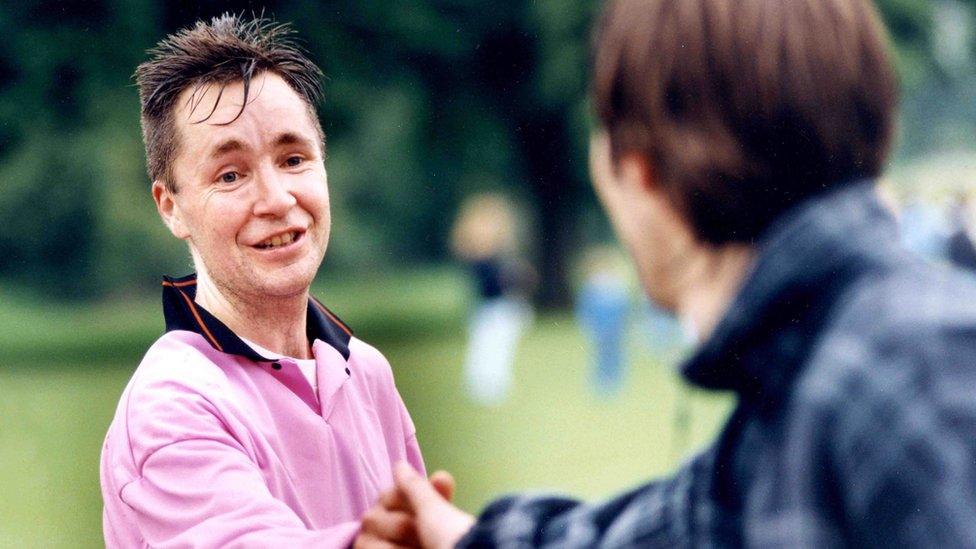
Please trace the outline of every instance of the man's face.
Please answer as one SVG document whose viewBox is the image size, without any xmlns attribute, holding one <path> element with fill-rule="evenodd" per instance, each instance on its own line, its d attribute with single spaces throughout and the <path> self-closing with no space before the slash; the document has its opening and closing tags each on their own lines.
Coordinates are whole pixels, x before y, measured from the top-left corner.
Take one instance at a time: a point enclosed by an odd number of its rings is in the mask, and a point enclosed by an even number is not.
<svg viewBox="0 0 976 549">
<path fill-rule="evenodd" d="M 639 278 L 646 294 L 662 307 L 672 310 L 676 309 L 683 255 L 691 243 L 691 235 L 686 225 L 676 213 L 655 183 L 649 166 L 633 155 L 623 157 L 615 169 L 611 159 L 609 139 L 604 133 L 592 136 L 590 147 L 590 169 L 594 188 L 610 219 L 619 239 L 627 249 L 635 264 Z"/>
<path fill-rule="evenodd" d="M 177 193 L 170 192 L 159 182 L 154 183 L 153 193 L 164 219 L 174 235 L 188 242 L 196 264 L 223 293 L 240 298 L 256 299 L 292 296 L 307 291 L 325 254 L 330 231 L 330 215 L 326 173 L 319 137 L 306 103 L 278 75 L 263 73 L 252 79 L 247 106 L 238 118 L 243 97 L 243 83 L 230 84 L 220 93 L 220 86 L 213 86 L 200 96 L 193 97 L 193 88 L 184 91 L 174 107 L 180 146 L 173 168 Z"/>
</svg>

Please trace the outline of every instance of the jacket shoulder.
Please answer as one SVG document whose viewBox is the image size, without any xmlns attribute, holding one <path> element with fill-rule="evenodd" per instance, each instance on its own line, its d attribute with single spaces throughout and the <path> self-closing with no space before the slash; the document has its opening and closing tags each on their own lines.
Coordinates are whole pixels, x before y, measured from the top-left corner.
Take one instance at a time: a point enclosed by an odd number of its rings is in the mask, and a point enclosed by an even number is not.
<svg viewBox="0 0 976 549">
<path fill-rule="evenodd" d="M 822 397 L 830 397 L 842 403 L 852 398 L 851 391 L 908 392 L 934 389 L 949 381 L 976 383 L 976 277 L 954 270 L 917 261 L 865 277 L 853 285 L 841 298 L 841 302 L 823 328 L 822 335 L 815 344 L 800 386 Z"/>
</svg>

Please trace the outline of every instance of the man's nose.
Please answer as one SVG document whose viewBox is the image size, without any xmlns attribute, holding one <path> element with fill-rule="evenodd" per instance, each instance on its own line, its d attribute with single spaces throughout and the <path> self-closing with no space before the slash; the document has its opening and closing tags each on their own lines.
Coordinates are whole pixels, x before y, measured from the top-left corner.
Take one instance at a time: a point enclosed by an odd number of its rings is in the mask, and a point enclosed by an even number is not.
<svg viewBox="0 0 976 549">
<path fill-rule="evenodd" d="M 292 193 L 287 178 L 273 169 L 262 169 L 257 174 L 257 196 L 254 206 L 254 214 L 260 216 L 271 216 L 280 217 L 285 215 L 296 203 L 296 199 Z"/>
</svg>

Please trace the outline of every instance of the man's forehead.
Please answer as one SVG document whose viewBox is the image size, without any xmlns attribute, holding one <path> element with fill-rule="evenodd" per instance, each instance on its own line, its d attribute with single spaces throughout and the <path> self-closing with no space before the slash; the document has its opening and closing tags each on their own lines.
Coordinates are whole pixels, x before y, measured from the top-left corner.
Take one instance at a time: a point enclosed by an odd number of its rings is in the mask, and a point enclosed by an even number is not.
<svg viewBox="0 0 976 549">
<path fill-rule="evenodd" d="M 300 96 L 277 75 L 262 72 L 251 80 L 247 96 L 247 104 L 244 106 L 244 83 L 240 81 L 199 85 L 189 88 L 183 92 L 177 104 L 176 123 L 179 132 L 194 141 L 203 141 L 213 146 L 228 148 L 236 146 L 229 141 L 248 141 L 240 132 L 257 130 L 261 136 L 278 144 L 285 144 L 316 139 L 317 132 L 314 127 L 309 106 Z"/>
<path fill-rule="evenodd" d="M 206 82 L 191 86 L 182 92 L 176 106 L 176 117 L 179 122 L 190 124 L 203 123 L 222 125 L 230 124 L 254 104 L 260 104 L 262 108 L 276 110 L 304 110 L 308 106 L 297 93 L 278 75 L 271 73 L 260 73 L 249 81 L 246 97 L 247 106 L 243 110 L 245 97 L 245 82 L 238 80 L 224 83 L 218 82 Z"/>
</svg>

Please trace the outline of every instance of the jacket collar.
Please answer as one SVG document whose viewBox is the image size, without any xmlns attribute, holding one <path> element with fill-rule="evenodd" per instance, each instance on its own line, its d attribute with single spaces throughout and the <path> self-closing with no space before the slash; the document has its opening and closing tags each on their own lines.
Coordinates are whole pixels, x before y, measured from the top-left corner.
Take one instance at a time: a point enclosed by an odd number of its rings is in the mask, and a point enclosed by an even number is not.
<svg viewBox="0 0 976 549">
<path fill-rule="evenodd" d="M 804 363 L 841 293 L 866 271 L 884 267 L 898 248 L 897 227 L 894 217 L 880 202 L 872 182 L 865 181 L 851 184 L 810 199 L 788 211 L 770 227 L 758 242 L 756 263 L 730 307 L 711 335 L 682 367 L 683 374 L 692 382 L 703 387 L 735 391 L 745 400 L 772 407 L 781 401 Z"/>
<path fill-rule="evenodd" d="M 202 335 L 217 351 L 242 356 L 257 362 L 273 362 L 274 359 L 262 356 L 244 342 L 228 327 L 201 306 L 194 302 L 197 285 L 196 275 L 192 274 L 181 278 L 174 278 L 164 275 L 162 300 L 167 332 L 175 330 L 191 331 Z M 349 342 L 353 333 L 348 326 L 344 323 L 315 298 L 310 296 L 307 311 L 307 335 L 310 343 L 318 339 L 332 346 L 348 361 L 349 355 Z"/>
</svg>

